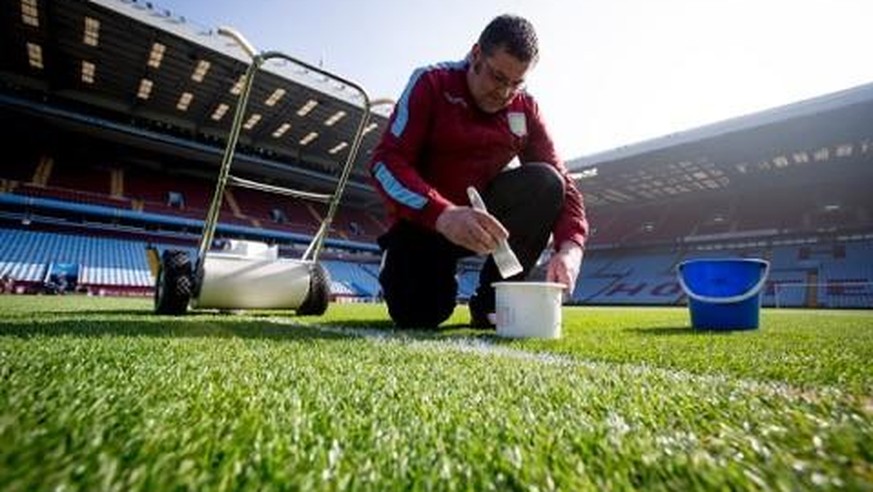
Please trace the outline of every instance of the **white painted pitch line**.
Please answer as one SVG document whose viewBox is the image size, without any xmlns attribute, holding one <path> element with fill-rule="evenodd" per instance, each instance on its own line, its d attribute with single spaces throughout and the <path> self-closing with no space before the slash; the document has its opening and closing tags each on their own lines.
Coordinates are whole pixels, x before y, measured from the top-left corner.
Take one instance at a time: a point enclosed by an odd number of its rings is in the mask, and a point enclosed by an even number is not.
<svg viewBox="0 0 873 492">
<path fill-rule="evenodd" d="M 498 344 L 480 338 L 460 337 L 448 339 L 424 339 L 413 336 L 409 331 L 390 331 L 382 329 L 352 328 L 301 324 L 296 320 L 288 318 L 258 318 L 259 321 L 266 321 L 277 324 L 315 329 L 322 332 L 356 338 L 361 338 L 374 343 L 402 344 L 417 349 L 437 352 L 449 350 L 481 356 L 493 356 L 545 364 L 581 368 L 597 372 L 610 372 L 618 367 L 634 376 L 649 376 L 654 375 L 668 379 L 693 381 L 702 385 L 732 385 L 742 390 L 780 397 L 793 402 L 798 401 L 812 403 L 824 399 L 832 401 L 845 399 L 848 394 L 837 388 L 826 386 L 818 386 L 814 388 L 801 388 L 785 383 L 773 381 L 762 381 L 744 378 L 733 378 L 725 375 L 713 374 L 697 374 L 686 371 L 641 364 L 594 361 L 581 359 L 566 355 L 546 352 L 531 352 Z"/>
</svg>

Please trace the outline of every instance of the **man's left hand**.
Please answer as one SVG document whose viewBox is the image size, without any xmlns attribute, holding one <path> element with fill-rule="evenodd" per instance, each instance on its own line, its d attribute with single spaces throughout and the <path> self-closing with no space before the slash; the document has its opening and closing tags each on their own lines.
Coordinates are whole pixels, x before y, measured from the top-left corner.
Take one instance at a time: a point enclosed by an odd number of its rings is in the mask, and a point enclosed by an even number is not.
<svg viewBox="0 0 873 492">
<path fill-rule="evenodd" d="M 560 250 L 555 253 L 551 258 L 548 265 L 547 276 L 547 281 L 561 283 L 566 286 L 567 295 L 572 295 L 580 269 L 583 255 L 583 250 L 581 246 L 571 241 L 566 241 L 561 246 Z"/>
</svg>

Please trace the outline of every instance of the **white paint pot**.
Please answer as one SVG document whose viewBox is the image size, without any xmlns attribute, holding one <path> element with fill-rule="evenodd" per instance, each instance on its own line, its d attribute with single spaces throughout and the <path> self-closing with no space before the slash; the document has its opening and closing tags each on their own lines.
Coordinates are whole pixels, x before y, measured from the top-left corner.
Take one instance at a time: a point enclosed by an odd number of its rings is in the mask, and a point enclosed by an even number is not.
<svg viewBox="0 0 873 492">
<path fill-rule="evenodd" d="M 497 336 L 516 338 L 541 338 L 553 339 L 561 337 L 562 315 L 561 308 L 562 300 L 563 284 L 549 282 L 498 282 L 491 284 L 495 287 L 496 325 Z"/>
</svg>

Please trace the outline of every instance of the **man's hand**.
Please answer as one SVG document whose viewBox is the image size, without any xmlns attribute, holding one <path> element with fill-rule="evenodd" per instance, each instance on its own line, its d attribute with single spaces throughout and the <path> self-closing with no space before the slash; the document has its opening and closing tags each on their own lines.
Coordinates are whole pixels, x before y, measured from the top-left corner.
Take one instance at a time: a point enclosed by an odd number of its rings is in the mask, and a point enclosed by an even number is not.
<svg viewBox="0 0 873 492">
<path fill-rule="evenodd" d="M 583 255 L 583 249 L 577 244 L 571 241 L 567 241 L 561 244 L 560 250 L 553 255 L 549 261 L 547 273 L 547 281 L 561 283 L 566 285 L 566 291 L 568 295 L 572 295 L 580 269 Z"/>
<path fill-rule="evenodd" d="M 452 242 L 480 254 L 488 254 L 495 250 L 499 241 L 508 238 L 508 232 L 496 218 L 486 212 L 479 211 L 470 207 L 460 206 L 453 206 L 443 211 L 438 217 L 435 225 L 436 230 Z"/>
</svg>

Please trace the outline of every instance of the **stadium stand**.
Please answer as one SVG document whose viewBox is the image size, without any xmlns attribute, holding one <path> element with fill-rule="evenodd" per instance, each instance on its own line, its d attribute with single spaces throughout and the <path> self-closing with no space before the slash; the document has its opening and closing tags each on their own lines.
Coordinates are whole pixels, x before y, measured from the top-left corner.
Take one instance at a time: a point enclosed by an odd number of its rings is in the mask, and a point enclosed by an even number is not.
<svg viewBox="0 0 873 492">
<path fill-rule="evenodd" d="M 837 307 L 870 308 L 873 291 L 873 267 L 870 260 L 873 256 L 873 239 L 863 241 L 811 246 L 799 245 L 715 247 L 682 251 L 663 252 L 618 250 L 595 253 L 585 260 L 573 300 L 578 303 L 608 305 L 612 304 L 657 305 L 682 303 L 683 296 L 675 276 L 675 266 L 687 259 L 742 257 L 770 259 L 771 267 L 762 302 L 766 306 L 791 307 Z M 818 252 L 810 255 L 810 249 Z"/>
<path fill-rule="evenodd" d="M 57 188 L 87 193 L 93 195 L 110 197 L 111 193 L 110 186 L 111 179 L 109 170 L 105 168 L 86 165 L 76 161 L 68 162 L 58 159 L 47 174 L 47 186 Z"/>
<path fill-rule="evenodd" d="M 622 250 L 598 253 L 595 261 L 589 259 L 585 261 L 574 295 L 574 301 L 595 304 L 673 304 L 678 300 L 680 292 L 672 270 L 677 260 L 677 255 L 672 253 L 652 252 L 638 252 L 630 257 Z"/>
<path fill-rule="evenodd" d="M 378 296 L 380 289 L 377 278 L 369 271 L 363 268 L 361 264 L 354 262 L 331 260 L 327 260 L 323 262 L 325 266 L 329 271 L 332 279 L 345 285 L 348 289 L 348 295 L 356 297 L 360 297 L 372 299 Z"/>
<path fill-rule="evenodd" d="M 46 281 L 46 277 L 53 264 L 68 264 L 77 265 L 76 284 L 87 289 L 93 288 L 110 287 L 139 291 L 152 288 L 154 280 L 150 273 L 145 253 L 147 247 L 153 246 L 161 250 L 172 247 L 179 249 L 178 245 L 152 245 L 146 242 L 100 237 L 20 230 L 0 229 L 0 275 L 8 274 L 17 281 L 36 286 Z"/>
<path fill-rule="evenodd" d="M 207 181 L 185 176 L 174 175 L 164 172 L 140 169 L 126 169 L 124 182 L 125 194 L 128 198 L 142 203 L 142 211 L 154 212 L 202 219 L 206 214 L 209 204 L 211 190 Z M 228 205 L 224 203 L 221 211 L 228 211 Z"/>
<path fill-rule="evenodd" d="M 314 234 L 319 225 L 301 200 L 284 197 L 277 197 L 253 190 L 245 189 L 235 189 L 231 191 L 244 215 L 257 221 L 262 227 L 292 230 L 310 234 Z M 274 216 L 274 210 L 278 211 L 278 215 Z"/>
<path fill-rule="evenodd" d="M 10 274 L 25 287 L 41 285 L 56 272 L 71 272 L 78 288 L 93 292 L 149 294 L 153 280 L 145 258 L 146 247 L 187 249 L 193 255 L 210 200 L 235 98 L 233 90 L 245 68 L 241 55 L 213 33 L 166 15 L 156 15 L 152 4 L 119 0 L 52 2 L 39 26 L 24 25 L 18 15 L 1 16 L 0 122 L 7 133 L 4 162 L 0 166 L 0 274 Z M 592 232 L 573 302 L 609 305 L 672 305 L 686 302 L 675 279 L 674 266 L 688 258 L 746 256 L 771 260 L 771 272 L 762 302 L 773 307 L 873 308 L 873 198 L 868 189 L 873 177 L 873 89 L 871 84 L 566 162 L 584 194 Z M 340 143 L 349 141 L 360 106 L 346 91 L 279 64 L 269 66 L 256 78 L 250 111 L 261 117 L 243 132 L 234 163 L 235 172 L 280 185 L 320 192 L 331 189 L 337 178 Z M 328 241 L 324 263 L 331 275 L 333 296 L 345 299 L 379 298 L 377 236 L 386 230 L 380 203 L 366 176 L 367 157 L 387 123 L 386 114 L 374 114 Z M 325 215 L 325 205 L 233 187 L 222 204 L 218 237 L 255 239 L 277 244 L 284 256 L 299 256 Z M 480 257 L 462 263 L 458 271 L 459 299 L 466 300 L 477 288 Z M 104 25 L 99 58 L 92 57 L 94 48 L 82 43 L 80 28 L 87 16 Z M 200 83 L 188 83 L 199 62 L 193 52 L 209 60 L 211 68 Z M 90 83 L 82 82 L 81 61 L 94 58 L 97 76 Z M 27 42 L 52 55 L 35 61 Z M 347 115 L 330 126 L 325 122 L 341 112 Z M 187 91 L 192 102 L 181 110 L 181 99 Z M 162 61 L 153 61 L 159 44 Z M 318 137 L 302 143 L 310 131 Z"/>
</svg>

